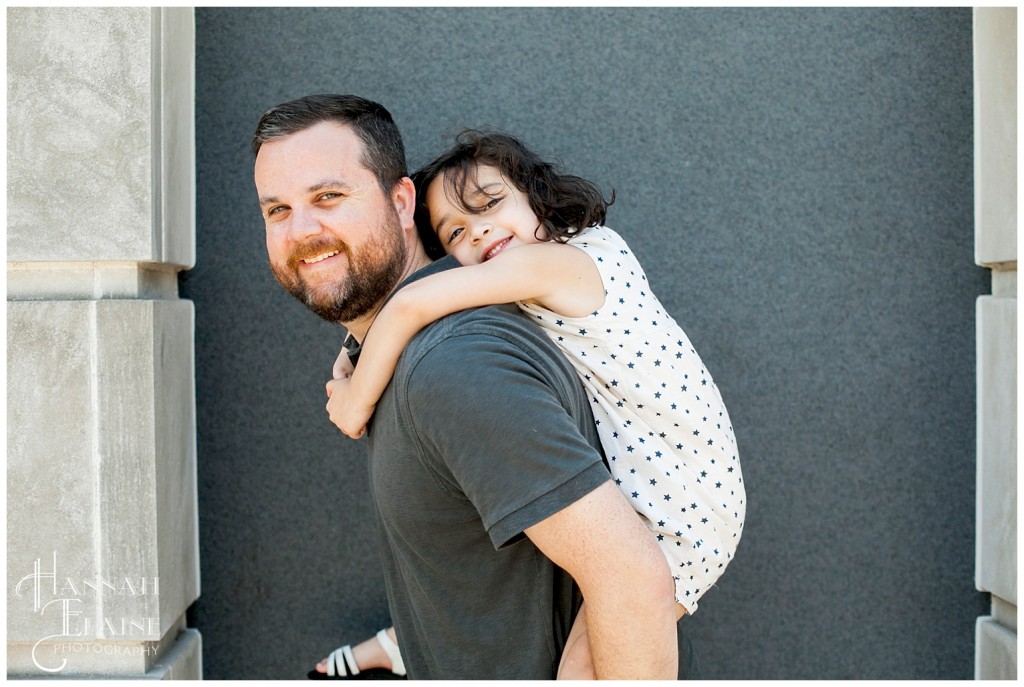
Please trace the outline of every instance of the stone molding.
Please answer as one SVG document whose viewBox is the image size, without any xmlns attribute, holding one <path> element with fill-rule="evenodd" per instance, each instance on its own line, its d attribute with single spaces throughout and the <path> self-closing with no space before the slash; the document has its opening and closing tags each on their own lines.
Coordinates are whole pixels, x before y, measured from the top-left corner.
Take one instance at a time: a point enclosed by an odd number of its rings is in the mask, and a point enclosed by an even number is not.
<svg viewBox="0 0 1024 687">
<path fill-rule="evenodd" d="M 1016 679 L 1017 529 L 1016 329 L 1017 325 L 1016 255 L 1016 120 L 1016 8 L 974 8 L 975 262 L 992 270 L 992 295 L 979 297 L 976 308 L 977 348 L 977 452 L 976 555 L 975 578 L 977 590 L 991 593 L 992 614 L 978 619 L 976 627 L 975 676 L 979 679 Z"/>
<path fill-rule="evenodd" d="M 8 291 L 8 539 L 8 677 L 199 679 L 202 675 L 201 636 L 185 625 L 185 612 L 200 594 L 196 468 L 193 304 L 178 298 L 177 273 L 194 265 L 194 17 L 190 8 L 22 8 L 8 9 L 8 116 L 9 134 L 7 279 Z"/>
</svg>

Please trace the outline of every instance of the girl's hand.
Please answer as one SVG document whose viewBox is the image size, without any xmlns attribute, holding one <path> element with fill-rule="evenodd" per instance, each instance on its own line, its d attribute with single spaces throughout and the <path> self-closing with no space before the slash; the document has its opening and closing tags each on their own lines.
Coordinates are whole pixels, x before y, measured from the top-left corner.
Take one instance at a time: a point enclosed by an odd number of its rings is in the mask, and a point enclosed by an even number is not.
<svg viewBox="0 0 1024 687">
<path fill-rule="evenodd" d="M 374 406 L 361 406 L 349 398 L 350 379 L 346 377 L 332 380 L 325 387 L 329 398 L 326 408 L 332 422 L 346 435 L 354 439 L 360 439 L 365 433 L 367 424 L 374 411 Z"/>
</svg>

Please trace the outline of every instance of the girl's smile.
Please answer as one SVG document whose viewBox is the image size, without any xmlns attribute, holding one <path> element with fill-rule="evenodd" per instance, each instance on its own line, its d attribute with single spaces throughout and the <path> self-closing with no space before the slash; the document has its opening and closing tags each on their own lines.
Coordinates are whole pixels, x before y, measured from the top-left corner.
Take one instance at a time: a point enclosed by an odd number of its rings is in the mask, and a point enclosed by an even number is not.
<svg viewBox="0 0 1024 687">
<path fill-rule="evenodd" d="M 511 236 L 498 241 L 489 249 L 483 254 L 483 261 L 489 260 L 497 255 L 508 245 L 511 240 Z"/>
</svg>

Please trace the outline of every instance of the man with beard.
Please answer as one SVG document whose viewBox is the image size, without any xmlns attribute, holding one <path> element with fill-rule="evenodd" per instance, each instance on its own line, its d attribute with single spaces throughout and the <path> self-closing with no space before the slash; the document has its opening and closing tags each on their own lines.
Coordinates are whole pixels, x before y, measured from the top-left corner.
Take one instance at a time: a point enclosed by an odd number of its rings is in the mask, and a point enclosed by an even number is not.
<svg viewBox="0 0 1024 687">
<path fill-rule="evenodd" d="M 572 367 L 548 339 L 513 305 L 466 310 L 425 328 L 405 350 L 391 384 L 379 402 L 367 434 L 371 491 L 378 515 L 389 603 L 409 679 L 552 679 L 582 594 L 587 600 L 587 619 L 596 675 L 607 678 L 675 678 L 696 668 L 687 643 L 680 662 L 673 641 L 675 620 L 672 578 L 650 534 L 609 478 L 586 397 Z M 281 284 L 319 316 L 346 327 L 352 359 L 378 311 L 400 285 L 458 265 L 450 256 L 432 263 L 419 239 L 414 220 L 415 188 L 406 173 L 404 147 L 390 114 L 381 105 L 353 96 L 308 96 L 273 108 L 261 120 L 254 135 L 255 175 L 271 267 Z"/>
</svg>

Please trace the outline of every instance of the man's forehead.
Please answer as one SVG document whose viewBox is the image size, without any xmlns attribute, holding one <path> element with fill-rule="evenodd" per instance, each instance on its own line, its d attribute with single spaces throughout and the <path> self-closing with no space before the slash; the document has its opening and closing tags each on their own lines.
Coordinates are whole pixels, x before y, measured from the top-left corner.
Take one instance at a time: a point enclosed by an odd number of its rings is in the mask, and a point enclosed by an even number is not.
<svg viewBox="0 0 1024 687">
<path fill-rule="evenodd" d="M 343 157 L 359 159 L 363 151 L 362 141 L 351 126 L 333 121 L 325 121 L 313 125 L 302 130 L 269 140 L 263 144 L 257 157 L 257 163 L 265 152 L 271 154 L 283 151 L 287 154 L 302 152 L 310 153 L 321 152 L 326 154 L 343 153 Z"/>
<path fill-rule="evenodd" d="M 323 122 L 294 133 L 268 141 L 262 145 L 255 161 L 254 170 L 257 184 L 275 184 L 286 181 L 308 186 L 322 183 L 325 178 L 332 178 L 338 180 L 355 175 L 372 174 L 364 165 L 363 144 L 352 127 L 334 122 Z"/>
</svg>

